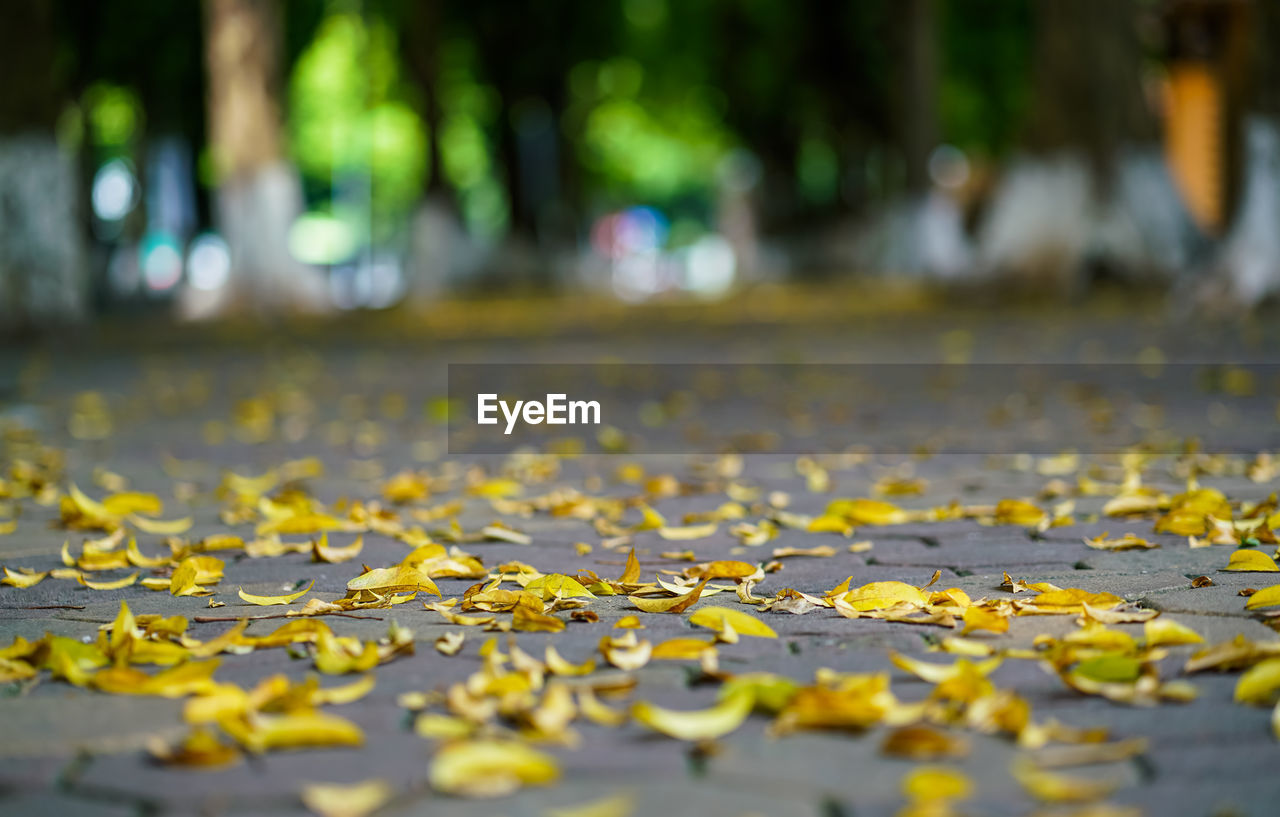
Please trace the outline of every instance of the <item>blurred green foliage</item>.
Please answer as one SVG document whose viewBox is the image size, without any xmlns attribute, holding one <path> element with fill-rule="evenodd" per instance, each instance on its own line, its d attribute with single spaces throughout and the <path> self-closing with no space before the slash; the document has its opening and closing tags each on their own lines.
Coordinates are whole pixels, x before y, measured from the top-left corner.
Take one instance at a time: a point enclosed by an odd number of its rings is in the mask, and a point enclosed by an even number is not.
<svg viewBox="0 0 1280 817">
<path fill-rule="evenodd" d="M 532 8 L 475 0 L 291 0 L 281 3 L 285 130 L 313 212 L 344 221 L 366 242 L 396 241 L 427 189 L 446 191 L 469 230 L 482 238 L 538 228 L 542 212 L 569 213 L 578 225 L 611 208 L 643 203 L 665 208 L 686 234 L 712 221 L 727 156 L 750 153 L 760 170 L 763 225 L 812 221 L 891 196 L 901 188 L 902 7 L 891 0 L 544 0 Z M 79 88 L 75 113 L 65 129 L 97 154 L 140 149 L 151 134 L 178 129 L 203 156 L 203 68 L 199 4 L 155 4 L 137 0 L 104 0 L 85 13 L 67 11 L 67 38 Z M 980 158 L 996 159 L 1016 148 L 1029 107 L 1034 15 L 1031 0 L 937 0 L 935 22 L 939 91 L 936 103 L 940 138 Z M 550 122 L 533 148 L 524 129 L 529 121 Z M 164 79 L 147 66 L 166 65 Z"/>
</svg>

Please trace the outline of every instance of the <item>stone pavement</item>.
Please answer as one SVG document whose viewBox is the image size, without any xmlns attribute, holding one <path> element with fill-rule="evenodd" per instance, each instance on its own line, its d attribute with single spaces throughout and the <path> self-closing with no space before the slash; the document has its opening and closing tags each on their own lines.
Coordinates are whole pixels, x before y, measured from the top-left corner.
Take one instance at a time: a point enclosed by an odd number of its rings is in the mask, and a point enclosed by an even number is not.
<svg viewBox="0 0 1280 817">
<path fill-rule="evenodd" d="M 211 337 L 165 344 L 124 338 L 83 350 L 60 344 L 0 352 L 0 414 L 7 467 L 36 454 L 32 441 L 66 455 L 59 488 L 73 482 L 100 499 L 117 476 L 165 501 L 164 519 L 192 515 L 187 541 L 230 532 L 252 537 L 253 524 L 227 525 L 216 490 L 225 469 L 253 475 L 303 457 L 319 458 L 324 474 L 303 480 L 308 492 L 332 508 L 340 498 L 380 499 L 386 479 L 409 468 L 440 477 L 479 464 L 492 476 L 512 464 L 497 457 L 450 458 L 437 417 L 444 362 L 584 360 L 939 360 L 960 336 L 977 359 L 1134 360 L 1143 348 L 1160 348 L 1169 360 L 1268 360 L 1275 333 L 1171 326 L 1127 317 L 1047 322 L 1041 317 L 1008 320 L 995 330 L 973 315 L 866 322 L 858 326 L 638 333 L 634 336 L 443 341 L 343 334 L 264 343 Z M 342 637 L 382 638 L 392 620 L 414 631 L 418 649 L 375 668 L 375 689 L 356 702 L 330 708 L 364 730 L 364 746 L 255 754 L 229 766 L 204 769 L 161 765 L 146 747 L 186 735 L 182 699 L 106 693 L 41 676 L 0 686 L 0 813 L 8 815 L 278 815 L 307 813 L 298 795 L 304 783 L 387 780 L 395 795 L 377 814 L 535 815 L 618 797 L 636 814 L 871 816 L 896 814 L 906 806 L 900 782 L 919 762 L 886 756 L 880 749 L 892 726 L 771 734 L 769 717 L 758 712 L 712 746 L 674 740 L 634 722 L 612 728 L 578 718 L 576 746 L 540 745 L 560 764 L 561 780 L 492 800 L 455 797 L 432 789 L 427 773 L 440 741 L 418 737 L 401 695 L 443 689 L 481 670 L 480 646 L 494 634 L 455 625 L 414 601 L 361 618 L 321 618 Z M 660 554 L 692 549 L 699 563 L 723 558 L 765 564 L 775 548 L 834 545 L 834 557 L 787 557 L 753 591 L 764 598 L 790 587 L 819 597 L 851 575 L 852 587 L 890 579 L 920 586 L 941 570 L 935 589 L 960 588 L 973 599 L 1016 598 L 1001 587 L 1004 572 L 1016 579 L 1119 595 L 1134 609 L 1157 609 L 1215 644 L 1238 636 L 1273 643 L 1276 633 L 1245 607 L 1239 591 L 1276 584 L 1268 574 L 1222 572 L 1232 547 L 1189 548 L 1187 535 L 1153 534 L 1153 517 L 1101 518 L 1107 494 L 1075 496 L 1074 524 L 1040 531 L 967 519 L 859 527 L 848 536 L 786 528 L 762 546 L 744 546 L 723 521 L 709 537 L 671 542 L 646 529 L 615 549 L 587 519 L 508 513 L 465 491 L 462 481 L 400 511 L 463 499 L 457 522 L 468 533 L 500 519 L 530 536 L 530 545 L 495 541 L 461 543 L 489 569 L 516 559 L 546 573 L 618 575 L 633 544 L 645 577 L 690 565 Z M 1035 660 L 1005 659 L 989 680 L 1026 698 L 1034 720 L 1108 729 L 1111 739 L 1148 738 L 1145 750 L 1119 762 L 1054 771 L 1119 783 L 1106 802 L 1150 815 L 1272 816 L 1280 799 L 1270 708 L 1232 702 L 1239 672 L 1184 675 L 1181 665 L 1199 646 L 1172 646 L 1158 663 L 1162 680 L 1189 679 L 1199 692 L 1193 701 L 1134 707 L 1072 690 Z M 315 598 L 340 599 L 361 565 L 395 566 L 410 549 L 392 536 L 366 531 L 358 560 L 343 564 L 317 563 L 301 552 L 263 559 L 227 551 L 225 575 L 212 597 L 182 597 L 134 586 L 102 591 L 51 578 L 27 589 L 0 586 L 0 646 L 53 634 L 92 641 L 126 601 L 135 614 L 227 617 L 279 612 L 285 607 L 250 607 L 235 592 L 277 594 L 314 582 Z M 825 607 L 795 616 L 745 608 L 778 632 L 778 639 L 748 638 L 717 646 L 721 673 L 768 672 L 811 684 L 816 670 L 888 674 L 900 701 L 924 701 L 934 687 L 890 663 L 891 650 L 938 664 L 954 660 L 934 647 L 955 630 L 868 618 L 846 618 Z M 789 512 L 817 517 L 835 497 L 874 497 L 876 484 L 906 463 L 927 486 L 921 495 L 887 498 L 906 509 L 984 505 L 1015 497 L 1037 498 L 1052 476 L 975 456 L 822 458 L 831 484 L 815 491 L 790 456 L 747 456 L 736 484 L 790 495 Z M 1022 751 L 1009 736 L 956 728 L 970 746 L 966 756 L 937 761 L 969 777 L 973 795 L 955 808 L 967 815 L 1112 814 L 1039 801 L 1010 774 Z M 624 615 L 640 615 L 648 641 L 710 636 L 681 614 L 639 614 L 625 594 L 590 600 L 599 621 L 570 621 L 562 633 L 512 632 L 519 649 L 538 657 L 549 644 L 573 664 L 601 658 L 596 645 Z M 524 485 L 526 498 L 565 486 L 594 496 L 641 497 L 644 487 L 617 477 L 624 463 L 699 486 L 703 456 L 628 458 L 618 455 L 567 460 L 542 483 Z M 62 545 L 101 534 L 60 530 L 58 508 L 22 498 L 14 532 L 0 536 L 0 563 L 10 568 L 59 568 Z M 634 671 L 635 689 L 608 703 L 623 711 L 632 700 L 689 710 L 713 706 L 719 688 L 690 661 L 654 660 Z M 223 655 L 216 679 L 246 688 L 277 672 L 299 681 L 315 670 L 304 646 Z M 1037 636 L 1063 637 L 1077 629 L 1077 615 L 1012 617 L 1008 632 L 972 635 L 995 650 L 1031 648 Z M 1254 480 L 1228 465 L 1199 479 L 1239 504 L 1266 500 L 1275 482 Z M 675 525 L 687 513 L 711 512 L 729 499 L 720 491 L 648 496 L 649 503 Z M 1187 484 L 1174 459 L 1149 463 L 1144 483 L 1176 495 Z M 1159 548 L 1107 553 L 1082 542 L 1103 532 L 1143 536 Z M 1086 456 L 1062 477 L 1071 485 L 1094 464 L 1110 479 L 1122 474 L 1118 458 Z M 232 628 L 230 621 L 192 622 L 188 635 L 206 641 Z M 466 634 L 461 652 L 446 657 L 432 643 L 452 630 Z M 443 598 L 459 598 L 475 579 L 437 578 Z M 164 536 L 138 532 L 140 551 L 156 554 Z M 270 633 L 281 621 L 252 622 L 249 634 Z M 732 590 L 702 604 L 738 605 Z M 1140 637 L 1144 625 L 1122 622 L 1112 627 Z M 1213 586 L 1192 588 L 1196 576 L 1210 576 Z M 332 545 L 346 545 L 354 536 L 334 533 Z"/>
</svg>

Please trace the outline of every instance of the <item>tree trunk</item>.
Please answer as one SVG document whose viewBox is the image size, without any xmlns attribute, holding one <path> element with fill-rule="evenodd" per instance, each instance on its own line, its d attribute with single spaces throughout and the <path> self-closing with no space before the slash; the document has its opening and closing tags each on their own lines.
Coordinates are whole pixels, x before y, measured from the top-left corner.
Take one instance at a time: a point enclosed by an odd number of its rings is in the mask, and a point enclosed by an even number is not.
<svg viewBox="0 0 1280 817">
<path fill-rule="evenodd" d="M 0 328 L 20 331 L 32 328 L 39 322 L 76 320 L 86 314 L 87 286 L 79 196 L 74 157 L 61 150 L 54 140 L 54 126 L 67 101 L 56 65 L 57 35 L 53 3 L 49 0 L 0 0 L 0 49 L 13 72 L 0 94 Z"/>
<path fill-rule="evenodd" d="M 231 250 L 233 272 L 230 284 L 220 293 L 187 292 L 186 315 L 197 318 L 248 305 L 265 312 L 321 310 L 325 303 L 322 274 L 294 260 L 288 250 L 288 231 L 303 207 L 300 179 L 293 165 L 285 158 L 281 113 L 281 10 L 277 0 L 205 0 L 209 138 L 218 178 L 214 216 Z"/>
<path fill-rule="evenodd" d="M 1280 57 L 1276 45 L 1280 37 L 1280 8 L 1275 2 L 1259 2 L 1252 5 L 1253 57 L 1253 86 L 1246 91 L 1244 138 L 1242 154 L 1243 176 L 1239 205 L 1217 262 L 1217 274 L 1207 290 L 1214 299 L 1226 294 L 1226 301 L 1216 304 L 1223 307 L 1238 305 L 1252 306 L 1265 299 L 1280 295 Z"/>
<path fill-rule="evenodd" d="M 905 165 L 905 183 L 908 196 L 917 197 L 924 195 L 930 188 L 928 164 L 931 153 L 938 143 L 938 61 L 936 0 L 907 0 L 904 4 L 903 49 L 900 72 L 902 81 L 899 116 Z"/>
<path fill-rule="evenodd" d="M 1137 34 L 1138 12 L 1136 0 L 1043 0 L 1036 4 L 1034 99 L 1026 140 L 1028 154 L 1011 166 L 999 184 L 979 235 L 979 264 L 986 271 L 1000 276 L 1011 288 L 1060 294 L 1079 294 L 1098 274 L 1124 279 L 1167 278 L 1189 263 L 1203 239 L 1178 195 L 1156 143 L 1156 127 L 1142 87 L 1142 53 Z"/>
</svg>

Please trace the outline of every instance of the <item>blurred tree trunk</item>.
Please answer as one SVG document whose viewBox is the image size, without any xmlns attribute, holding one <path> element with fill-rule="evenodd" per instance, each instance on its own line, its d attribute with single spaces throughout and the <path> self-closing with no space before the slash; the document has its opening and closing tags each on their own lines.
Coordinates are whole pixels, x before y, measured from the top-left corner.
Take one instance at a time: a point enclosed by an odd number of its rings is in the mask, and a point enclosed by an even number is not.
<svg viewBox="0 0 1280 817">
<path fill-rule="evenodd" d="M 1244 122 L 1241 156 L 1242 174 L 1241 193 L 1232 224 L 1217 262 L 1218 279 L 1212 283 L 1225 285 L 1230 303 L 1251 306 L 1266 298 L 1280 295 L 1280 47 L 1280 3 L 1260 0 L 1240 12 L 1251 14 L 1252 46 L 1251 82 L 1244 92 Z M 1221 293 L 1210 291 L 1211 298 Z"/>
<path fill-rule="evenodd" d="M 38 322 L 75 320 L 85 314 L 87 298 L 87 276 L 84 261 L 82 225 L 74 158 L 58 148 L 54 135 L 55 125 L 68 100 L 56 59 L 58 48 L 54 3 L 49 0 L 0 0 L 0 53 L 4 54 L 10 73 L 0 92 L 0 329 L 32 329 Z"/>
<path fill-rule="evenodd" d="M 938 143 L 938 54 L 936 0 L 906 0 L 903 4 L 903 51 L 901 64 L 901 87 L 899 116 L 905 164 L 905 182 L 907 195 L 917 197 L 927 192 L 930 186 L 928 164 L 931 153 Z"/>
<path fill-rule="evenodd" d="M 404 21 L 400 44 L 409 75 L 421 96 L 421 115 L 428 132 L 429 172 L 423 195 L 413 216 L 407 265 L 409 280 L 409 300 L 420 308 L 437 299 L 468 262 L 470 246 L 461 222 L 456 193 L 446 178 L 441 144 L 444 125 L 444 113 L 441 101 L 441 33 L 445 22 L 441 0 L 412 0 L 398 9 Z"/>
<path fill-rule="evenodd" d="M 266 312 L 288 310 L 312 311 L 324 308 L 323 282 L 319 274 L 293 259 L 288 248 L 288 231 L 303 207 L 299 175 L 285 156 L 281 114 L 281 8 L 278 0 L 205 0 L 205 54 L 208 77 L 208 103 L 209 139 L 218 178 L 215 209 L 217 223 L 231 249 L 233 276 L 226 292 L 216 294 L 217 302 L 194 303 L 205 293 L 190 293 L 193 302 L 186 304 L 191 316 L 212 314 L 247 305 Z"/>
<path fill-rule="evenodd" d="M 1156 123 L 1143 89 L 1143 52 L 1138 35 L 1139 5 L 1135 0 L 1044 0 L 1035 4 L 1034 100 L 1026 136 L 1027 157 L 1011 166 L 999 184 L 981 231 L 979 252 L 983 268 L 1000 275 L 1014 288 L 1078 294 L 1097 276 L 1126 279 L 1167 278 L 1187 266 L 1203 239 L 1179 196 L 1158 145 Z"/>
<path fill-rule="evenodd" d="M 1142 91 L 1142 55 L 1137 35 L 1137 8 L 1134 0 L 1042 0 L 1036 4 L 1036 61 L 1033 78 L 1035 99 L 1028 136 L 1029 148 L 1040 154 L 1073 153 L 1086 157 L 1098 197 L 1104 197 L 1112 185 L 1122 147 L 1153 143 L 1157 136 L 1155 123 Z"/>
<path fill-rule="evenodd" d="M 456 205 L 452 189 L 445 178 L 440 143 L 443 124 L 443 111 L 440 99 L 440 51 L 443 20 L 440 0 L 418 0 L 409 3 L 402 41 L 403 52 L 409 73 L 422 96 L 422 117 L 429 133 L 429 172 L 425 196 L 451 206 Z"/>
</svg>

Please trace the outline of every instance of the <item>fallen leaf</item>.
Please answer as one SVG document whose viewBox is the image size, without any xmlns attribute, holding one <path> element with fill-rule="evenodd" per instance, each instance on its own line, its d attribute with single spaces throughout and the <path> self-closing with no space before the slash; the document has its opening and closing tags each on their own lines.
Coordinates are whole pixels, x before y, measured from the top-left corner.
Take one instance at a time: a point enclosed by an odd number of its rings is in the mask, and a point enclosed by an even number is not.
<svg viewBox="0 0 1280 817">
<path fill-rule="evenodd" d="M 654 730 L 673 738 L 690 741 L 709 740 L 724 736 L 738 728 L 750 713 L 753 706 L 753 697 L 745 690 L 723 699 L 709 709 L 690 711 L 665 709 L 643 701 L 633 705 L 630 710 L 632 718 Z"/>
<path fill-rule="evenodd" d="M 559 768 L 554 759 L 522 743 L 507 740 L 487 739 L 456 742 L 444 745 L 432 759 L 429 772 L 429 781 L 433 788 L 443 793 L 468 797 L 496 797 L 509 794 L 526 785 L 548 785 L 559 779 Z"/>
<path fill-rule="evenodd" d="M 258 595 L 245 592 L 242 588 L 238 588 L 238 594 L 241 599 L 251 604 L 263 606 L 284 605 L 291 604 L 312 590 L 314 579 L 303 589 L 294 593 L 279 595 Z"/>
<path fill-rule="evenodd" d="M 887 755 L 918 760 L 934 760 L 947 757 L 962 757 L 968 754 L 969 746 L 968 741 L 926 725 L 910 725 L 896 729 L 887 736 L 881 746 L 881 751 Z"/>
<path fill-rule="evenodd" d="M 462 632 L 453 631 L 441 635 L 434 643 L 435 649 L 442 654 L 449 656 L 456 655 L 462 648 L 465 636 Z"/>
<path fill-rule="evenodd" d="M 708 579 L 703 579 L 695 587 L 684 594 L 668 598 L 645 598 L 637 596 L 630 596 L 629 599 L 632 604 L 643 611 L 651 613 L 682 613 L 698 601 L 707 583 Z"/>
<path fill-rule="evenodd" d="M 1269 706 L 1275 703 L 1277 692 L 1280 692 L 1280 658 L 1272 658 L 1257 663 L 1242 675 L 1235 686 L 1234 698 L 1235 702 Z"/>
<path fill-rule="evenodd" d="M 1268 588 L 1261 589 L 1250 595 L 1245 605 L 1245 609 L 1251 610 L 1280 605 L 1280 585 L 1276 585 Z"/>
<path fill-rule="evenodd" d="M 389 783 L 379 778 L 349 785 L 341 785 L 325 783 L 314 783 L 304 784 L 300 792 L 300 798 L 307 808 L 320 817 L 366 817 L 385 805 L 395 793 Z"/>
<path fill-rule="evenodd" d="M 573 806 L 543 809 L 543 817 L 630 817 L 635 808 L 632 796 L 628 794 L 619 794 Z"/>
<path fill-rule="evenodd" d="M 1260 550 L 1243 548 L 1232 552 L 1227 566 L 1221 569 L 1225 571 L 1252 572 L 1280 572 L 1280 568 L 1272 557 Z"/>
<path fill-rule="evenodd" d="M 711 606 L 701 608 L 689 617 L 690 624 L 707 627 L 721 633 L 727 625 L 740 635 L 768 638 L 778 638 L 777 633 L 765 623 L 747 613 L 731 608 Z"/>
</svg>

